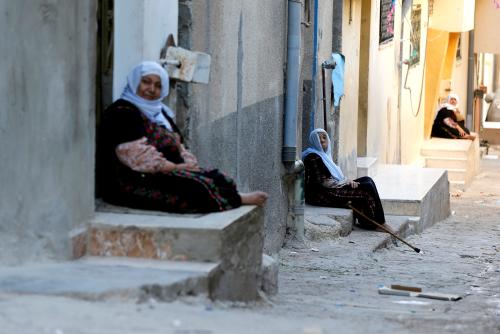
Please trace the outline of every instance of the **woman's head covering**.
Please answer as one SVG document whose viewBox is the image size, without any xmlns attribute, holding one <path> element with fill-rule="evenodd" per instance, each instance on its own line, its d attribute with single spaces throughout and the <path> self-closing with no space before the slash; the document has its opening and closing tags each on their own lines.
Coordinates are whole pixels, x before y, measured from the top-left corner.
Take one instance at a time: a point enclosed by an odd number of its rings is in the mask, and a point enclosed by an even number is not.
<svg viewBox="0 0 500 334">
<path fill-rule="evenodd" d="M 143 114 L 151 121 L 163 125 L 168 129 L 172 131 L 172 127 L 161 111 L 163 110 L 171 117 L 175 116 L 172 110 L 162 103 L 163 99 L 169 95 L 169 79 L 168 74 L 164 68 L 157 63 L 152 61 L 143 61 L 134 67 L 127 77 L 127 84 L 121 95 L 121 98 L 130 102 L 140 109 Z M 161 80 L 161 90 L 160 97 L 155 100 L 147 100 L 136 94 L 142 77 L 150 74 L 154 74 L 159 76 Z"/>
<path fill-rule="evenodd" d="M 312 153 L 314 153 L 321 157 L 323 162 L 330 172 L 333 178 L 339 181 L 345 180 L 345 176 L 343 174 L 341 170 L 333 161 L 331 157 L 331 142 L 329 137 L 326 131 L 320 128 L 317 128 L 310 133 L 309 137 L 309 141 L 310 147 L 303 151 L 302 155 L 302 159 L 305 159 L 306 156 Z M 327 149 L 323 150 L 319 137 L 319 133 L 325 133 L 328 141 Z"/>
<path fill-rule="evenodd" d="M 459 100 L 460 102 L 458 94 L 454 93 L 450 93 L 447 98 L 447 103 L 450 103 L 450 101 L 453 97 L 456 101 L 458 105 L 459 104 Z"/>
<path fill-rule="evenodd" d="M 454 111 L 458 109 L 459 99 L 458 94 L 454 93 L 450 93 L 447 98 L 445 104 L 443 104 L 443 107 L 445 107 L 449 110 L 453 110 Z M 450 101 L 453 97 L 456 101 L 456 105 L 451 104 Z"/>
</svg>

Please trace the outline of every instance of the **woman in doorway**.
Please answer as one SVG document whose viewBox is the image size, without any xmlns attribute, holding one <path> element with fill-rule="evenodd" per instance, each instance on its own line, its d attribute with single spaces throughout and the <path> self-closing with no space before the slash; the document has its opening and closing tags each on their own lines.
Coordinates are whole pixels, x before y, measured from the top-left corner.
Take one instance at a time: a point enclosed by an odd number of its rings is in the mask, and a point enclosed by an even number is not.
<svg viewBox="0 0 500 334">
<path fill-rule="evenodd" d="M 354 180 L 350 180 L 345 177 L 341 170 L 333 161 L 331 157 L 331 143 L 328 135 L 326 131 L 322 129 L 315 129 L 310 134 L 309 139 L 310 147 L 303 151 L 302 155 L 305 166 L 305 201 L 309 204 L 318 206 L 341 207 L 347 207 L 350 201 L 352 207 L 358 210 L 371 219 L 380 224 L 385 224 L 384 227 L 393 232 L 391 228 L 385 223 L 385 216 L 381 201 L 375 184 L 371 178 L 366 176 Z M 378 229 L 375 225 L 368 220 L 354 212 L 355 217 L 359 226 L 368 229 Z"/>
<path fill-rule="evenodd" d="M 260 191 L 245 193 L 239 193 L 233 180 L 216 169 L 208 170 L 199 166 L 196 157 L 184 147 L 182 137 L 172 118 L 174 112 L 161 102 L 169 93 L 169 80 L 167 72 L 157 62 L 145 61 L 134 67 L 127 77 L 127 84 L 120 98 L 107 108 L 103 116 L 100 138 L 100 151 L 103 164 L 102 193 L 104 201 L 114 204 L 137 208 L 183 213 L 196 213 L 222 211 L 238 207 L 245 204 L 264 205 L 268 195 Z"/>
<path fill-rule="evenodd" d="M 470 132 L 464 125 L 464 118 L 461 114 L 458 108 L 459 99 L 457 94 L 451 93 L 447 98 L 447 100 L 438 111 L 433 124 L 431 136 L 436 137 L 456 139 L 467 139 L 474 140 L 475 136 L 470 134 Z"/>
</svg>

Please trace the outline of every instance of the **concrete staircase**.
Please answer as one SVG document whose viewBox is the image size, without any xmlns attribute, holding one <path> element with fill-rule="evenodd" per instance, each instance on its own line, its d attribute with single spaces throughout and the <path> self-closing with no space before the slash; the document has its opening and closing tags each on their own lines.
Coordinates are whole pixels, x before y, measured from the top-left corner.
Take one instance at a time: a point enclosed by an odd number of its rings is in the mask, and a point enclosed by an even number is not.
<svg viewBox="0 0 500 334">
<path fill-rule="evenodd" d="M 184 295 L 204 294 L 213 299 L 240 301 L 258 300 L 261 290 L 270 294 L 277 292 L 277 262 L 263 253 L 263 210 L 255 206 L 243 206 L 237 209 L 216 213 L 193 215 L 168 214 L 159 212 L 134 210 L 101 204 L 94 219 L 85 226 L 74 230 L 70 236 L 73 247 L 73 261 L 26 265 L 0 270 L 0 291 L 19 293 L 32 293 L 68 296 L 96 300 L 116 297 L 143 300 L 153 297 L 157 299 L 169 301 Z"/>
<path fill-rule="evenodd" d="M 458 189 L 465 190 L 479 170 L 480 151 L 479 146 L 479 140 L 477 136 L 474 141 L 468 140 L 463 140 L 439 138 L 432 138 L 424 142 L 421 150 L 421 154 L 425 160 L 425 167 L 432 168 L 440 168 L 448 170 L 448 177 L 450 184 L 452 190 Z"/>
<path fill-rule="evenodd" d="M 418 233 L 437 222 L 446 218 L 450 215 L 450 200 L 448 175 L 446 170 L 435 168 L 424 168 L 408 165 L 390 165 L 378 164 L 375 158 L 358 158 L 358 177 L 369 176 L 373 178 L 377 186 L 387 220 L 392 225 L 394 223 L 402 236 L 413 233 Z M 306 206 L 305 215 L 305 223 L 306 237 L 311 240 L 318 240 L 325 237 L 334 238 L 348 235 L 352 228 L 352 210 L 324 207 Z"/>
<path fill-rule="evenodd" d="M 419 222 L 415 226 L 416 232 L 420 232 L 427 227 L 449 216 L 450 212 L 449 191 L 448 172 L 442 168 L 429 169 L 411 165 L 402 165 L 380 164 L 374 158 L 360 157 L 358 160 L 358 177 L 369 176 L 373 178 L 377 186 L 384 210 L 386 215 L 419 217 Z"/>
</svg>

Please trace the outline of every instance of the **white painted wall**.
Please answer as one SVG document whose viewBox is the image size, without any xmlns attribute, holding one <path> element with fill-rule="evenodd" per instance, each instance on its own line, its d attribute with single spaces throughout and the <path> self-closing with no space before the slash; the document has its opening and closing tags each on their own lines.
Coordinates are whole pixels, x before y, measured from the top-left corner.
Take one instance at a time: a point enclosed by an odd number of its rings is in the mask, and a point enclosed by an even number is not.
<svg viewBox="0 0 500 334">
<path fill-rule="evenodd" d="M 401 164 L 421 164 L 420 157 L 420 151 L 421 145 L 424 139 L 425 94 L 424 67 L 426 60 L 426 45 L 428 21 L 428 10 L 427 1 L 413 1 L 414 4 L 420 3 L 421 7 L 421 14 L 420 61 L 416 64 L 412 66 L 402 65 L 401 97 Z M 411 25 L 411 9 L 408 11 L 404 21 L 403 36 L 403 46 L 402 55 L 404 60 L 409 58 L 411 45 L 410 39 Z"/>
<path fill-rule="evenodd" d="M 475 0 L 435 0 L 433 6 L 433 12 L 430 23 L 430 28 L 452 32 L 465 32 L 474 29 Z M 491 3 L 490 0 L 487 1 Z"/>
<path fill-rule="evenodd" d="M 342 44 L 342 52 L 345 57 L 344 86 L 344 95 L 341 99 L 340 106 L 339 147 L 339 164 L 346 175 L 351 178 L 355 178 L 357 174 L 356 162 L 357 154 L 357 137 L 356 133 L 358 118 L 359 80 L 360 40 L 361 0 L 353 0 L 351 9 L 349 2 L 345 2 L 343 6 L 342 35 L 343 40 Z"/>
<path fill-rule="evenodd" d="M 475 27 L 474 26 L 475 32 L 474 49 L 476 53 L 495 53 L 500 54 L 500 43 L 498 43 L 498 33 L 500 30 L 500 8 L 496 8 L 495 4 L 490 0 L 476 0 Z"/>
<path fill-rule="evenodd" d="M 368 107 L 367 152 L 367 156 L 373 157 L 377 157 L 379 163 L 394 163 L 398 153 L 397 148 L 398 128 L 397 115 L 398 87 L 397 66 L 399 58 L 399 42 L 399 25 L 401 8 L 398 4 L 396 7 L 395 20 L 395 34 L 393 40 L 380 44 L 378 36 L 380 12 L 380 1 L 372 1 L 371 28 L 372 36 L 370 47 Z"/>
<path fill-rule="evenodd" d="M 114 57 L 113 80 L 113 100 L 119 97 L 126 83 L 126 76 L 134 65 L 143 60 L 158 60 L 161 48 L 163 47 L 169 34 L 173 34 L 177 44 L 178 14 L 178 0 L 122 0 L 115 1 L 114 16 Z"/>
</svg>

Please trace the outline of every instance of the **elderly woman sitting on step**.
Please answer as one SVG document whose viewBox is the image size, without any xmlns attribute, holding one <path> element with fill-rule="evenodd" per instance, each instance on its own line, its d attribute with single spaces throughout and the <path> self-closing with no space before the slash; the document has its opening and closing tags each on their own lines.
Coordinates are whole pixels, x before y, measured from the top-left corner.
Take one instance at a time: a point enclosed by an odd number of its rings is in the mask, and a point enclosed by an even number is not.
<svg viewBox="0 0 500 334">
<path fill-rule="evenodd" d="M 174 113 L 161 101 L 169 94 L 169 78 L 165 69 L 155 62 L 145 61 L 134 67 L 127 78 L 127 84 L 120 98 L 107 108 L 103 116 L 99 143 L 103 169 L 103 174 L 101 186 L 103 198 L 106 202 L 135 208 L 184 213 L 198 213 L 222 211 L 238 207 L 245 204 L 264 205 L 268 196 L 265 192 L 259 191 L 247 193 L 239 193 L 232 179 L 216 169 L 207 170 L 199 166 L 196 157 L 184 147 L 182 137 L 173 119 Z"/>
<path fill-rule="evenodd" d="M 354 208 L 360 211 L 367 217 L 379 224 L 383 224 L 389 231 L 394 232 L 385 222 L 385 216 L 381 201 L 376 187 L 372 179 L 366 176 L 354 180 L 350 180 L 345 177 L 340 169 L 333 161 L 331 155 L 331 143 L 328 135 L 326 131 L 322 129 L 315 129 L 310 134 L 309 139 L 310 147 L 303 151 L 302 156 L 305 166 L 305 200 L 307 204 L 319 206 L 336 207 L 347 207 L 349 203 Z M 354 212 L 354 216 L 359 226 L 366 229 L 375 229 L 379 230 L 377 226 L 364 217 Z"/>
<path fill-rule="evenodd" d="M 458 109 L 459 98 L 457 94 L 451 93 L 447 98 L 446 103 L 443 104 L 438 111 L 433 124 L 431 136 L 434 137 L 457 139 L 467 139 L 474 140 L 475 136 L 470 134 L 470 131 L 464 126 L 464 118 Z"/>
</svg>

